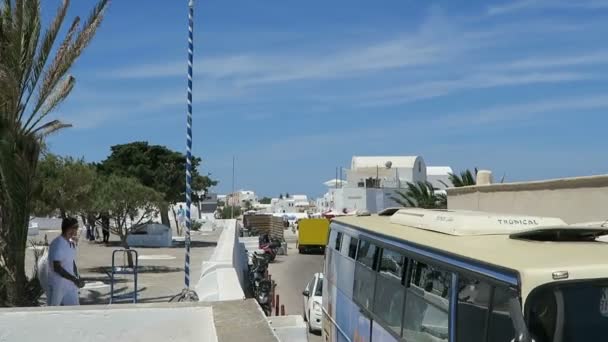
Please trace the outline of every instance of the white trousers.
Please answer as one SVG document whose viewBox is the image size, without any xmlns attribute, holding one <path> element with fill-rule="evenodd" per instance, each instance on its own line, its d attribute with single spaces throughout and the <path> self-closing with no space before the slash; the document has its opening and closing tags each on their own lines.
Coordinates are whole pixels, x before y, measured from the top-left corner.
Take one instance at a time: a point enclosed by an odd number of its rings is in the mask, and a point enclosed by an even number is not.
<svg viewBox="0 0 608 342">
<path fill-rule="evenodd" d="M 68 306 L 79 305 L 79 293 L 78 289 L 75 285 L 67 284 L 52 284 L 52 283 L 48 285 L 47 302 L 47 306 L 61 306 L 59 305 Z"/>
</svg>

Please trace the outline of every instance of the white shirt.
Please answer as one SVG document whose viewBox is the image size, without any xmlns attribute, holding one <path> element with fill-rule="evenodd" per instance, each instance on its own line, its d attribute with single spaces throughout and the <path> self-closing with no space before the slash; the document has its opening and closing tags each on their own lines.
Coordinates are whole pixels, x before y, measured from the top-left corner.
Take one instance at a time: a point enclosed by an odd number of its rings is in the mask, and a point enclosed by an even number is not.
<svg viewBox="0 0 608 342">
<path fill-rule="evenodd" d="M 50 243 L 48 258 L 48 265 L 49 285 L 54 286 L 77 286 L 71 281 L 64 278 L 59 274 L 55 272 L 53 265 L 53 261 L 59 261 L 64 269 L 69 273 L 74 276 L 74 265 L 76 254 L 76 250 L 75 245 L 67 240 L 63 236 L 59 236 Z"/>
</svg>

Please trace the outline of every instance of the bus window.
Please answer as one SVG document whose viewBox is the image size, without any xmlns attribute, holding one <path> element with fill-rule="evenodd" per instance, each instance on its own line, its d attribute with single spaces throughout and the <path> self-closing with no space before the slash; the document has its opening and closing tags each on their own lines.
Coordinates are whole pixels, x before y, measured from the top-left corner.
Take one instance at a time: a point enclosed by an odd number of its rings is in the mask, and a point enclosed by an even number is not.
<svg viewBox="0 0 608 342">
<path fill-rule="evenodd" d="M 349 243 L 348 257 L 352 258 L 354 261 L 356 257 L 358 243 L 358 239 L 353 237 L 351 237 L 350 244 Z"/>
<path fill-rule="evenodd" d="M 337 232 L 335 243 L 335 250 L 339 252 L 340 250 L 342 239 L 342 232 Z"/>
<path fill-rule="evenodd" d="M 377 247 L 368 241 L 360 240 L 357 256 L 357 261 L 355 267 L 353 298 L 357 304 L 371 312 L 374 295 L 376 279 L 376 273 L 374 269 L 378 251 Z"/>
<path fill-rule="evenodd" d="M 377 247 L 373 244 L 367 241 L 361 240 L 359 246 L 358 252 L 356 260 L 362 264 L 370 268 L 370 269 L 374 269 L 378 251 Z"/>
<path fill-rule="evenodd" d="M 493 307 L 489 322 L 488 331 L 488 342 L 509 342 L 516 336 L 508 305 L 508 301 L 514 294 L 508 289 L 501 287 L 495 287 L 492 306 Z"/>
<path fill-rule="evenodd" d="M 378 268 L 379 272 L 377 278 L 373 311 L 375 315 L 379 317 L 387 328 L 389 328 L 399 335 L 401 334 L 401 329 L 405 289 L 401 281 L 406 263 L 403 255 L 388 249 L 384 249 L 381 253 L 380 262 Z"/>
<path fill-rule="evenodd" d="M 451 273 L 444 271 L 437 267 L 414 261 L 412 269 L 412 275 L 406 290 L 405 307 L 405 313 L 403 319 L 403 336 L 406 341 L 448 341 L 449 319 L 449 295 L 451 283 Z"/>
<path fill-rule="evenodd" d="M 348 255 L 348 249 L 350 244 L 351 238 L 349 235 L 345 234 L 344 233 L 342 240 L 340 250 L 340 254 L 344 255 Z"/>
<path fill-rule="evenodd" d="M 486 331 L 486 322 L 488 314 L 490 299 L 493 290 L 491 285 L 481 281 L 468 278 L 464 276 L 459 276 L 457 316 L 457 341 L 476 342 L 481 342 L 485 341 Z"/>
</svg>

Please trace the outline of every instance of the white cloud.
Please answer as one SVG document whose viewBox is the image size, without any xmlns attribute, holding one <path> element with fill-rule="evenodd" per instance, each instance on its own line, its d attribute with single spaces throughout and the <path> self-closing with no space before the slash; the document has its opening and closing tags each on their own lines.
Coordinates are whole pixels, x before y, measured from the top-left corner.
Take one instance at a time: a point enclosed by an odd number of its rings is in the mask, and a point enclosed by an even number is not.
<svg viewBox="0 0 608 342">
<path fill-rule="evenodd" d="M 353 77 L 364 73 L 403 68 L 410 68 L 447 62 L 467 51 L 481 48 L 485 42 L 491 42 L 491 32 L 469 32 L 458 27 L 436 10 L 418 29 L 412 32 L 399 34 L 392 38 L 373 41 L 353 43 L 349 46 L 341 43 L 336 46 L 327 45 L 312 51 L 299 49 L 295 51 L 279 50 L 270 54 L 257 52 L 243 52 L 232 55 L 205 57 L 195 62 L 194 73 L 215 80 L 227 80 L 242 86 L 250 86 L 299 80 L 320 80 Z M 173 61 L 162 63 L 154 63 L 103 71 L 97 75 L 102 78 L 121 79 L 143 79 L 181 76 L 186 74 L 186 61 Z"/>
<path fill-rule="evenodd" d="M 564 118 L 564 114 L 568 114 L 572 117 L 579 116 L 591 110 L 608 109 L 608 94 L 596 94 L 584 96 L 561 98 L 549 98 L 538 101 L 525 103 L 506 105 L 500 105 L 483 108 L 466 113 L 462 112 L 445 115 L 437 117 L 424 121 L 419 121 L 427 127 L 434 127 L 437 131 L 442 129 L 447 131 L 457 128 L 465 128 L 476 129 L 483 126 L 501 124 L 509 122 L 522 122 L 537 117 L 541 117 L 545 118 L 551 115 L 559 115 Z"/>
<path fill-rule="evenodd" d="M 526 58 L 506 63 L 493 65 L 489 68 L 505 70 L 545 69 L 567 67 L 572 67 L 598 65 L 603 65 L 608 64 L 608 51 L 600 50 L 601 51 L 585 52 L 583 51 L 578 54 L 560 55 L 553 54 L 544 56 Z"/>
<path fill-rule="evenodd" d="M 490 15 L 500 15 L 529 10 L 550 9 L 585 9 L 589 10 L 598 9 L 604 9 L 608 8 L 608 1 L 602 0 L 526 0 L 517 0 L 502 5 L 492 6 L 488 7 L 487 13 Z"/>
<path fill-rule="evenodd" d="M 399 104 L 449 95 L 458 92 L 469 90 L 494 88 L 499 87 L 528 85 L 532 84 L 555 83 L 571 82 L 592 79 L 596 75 L 576 72 L 540 72 L 518 73 L 477 72 L 479 73 L 469 74 L 461 78 L 430 81 L 426 81 L 418 83 L 413 82 L 409 85 L 401 87 L 393 87 L 387 90 L 366 96 L 362 97 L 359 103 L 363 106 L 379 106 Z"/>
</svg>

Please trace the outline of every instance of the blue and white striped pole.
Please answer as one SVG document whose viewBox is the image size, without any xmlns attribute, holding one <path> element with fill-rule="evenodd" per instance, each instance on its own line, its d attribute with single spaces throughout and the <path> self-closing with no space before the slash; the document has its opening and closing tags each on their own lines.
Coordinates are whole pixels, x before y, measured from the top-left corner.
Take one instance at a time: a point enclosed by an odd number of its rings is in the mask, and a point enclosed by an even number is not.
<svg viewBox="0 0 608 342">
<path fill-rule="evenodd" d="M 187 127 L 186 150 L 186 230 L 185 245 L 186 249 L 185 264 L 185 289 L 189 291 L 190 285 L 190 256 L 191 234 L 191 196 L 192 190 L 191 186 L 192 180 L 191 172 L 192 166 L 192 156 L 191 152 L 192 146 L 192 89 L 193 67 L 193 26 L 194 4 L 194 0 L 189 0 L 188 31 L 188 65 L 187 110 Z"/>
</svg>

